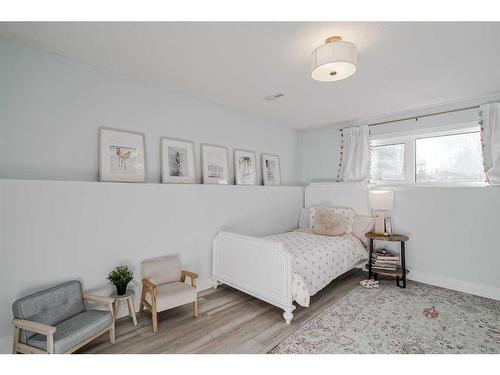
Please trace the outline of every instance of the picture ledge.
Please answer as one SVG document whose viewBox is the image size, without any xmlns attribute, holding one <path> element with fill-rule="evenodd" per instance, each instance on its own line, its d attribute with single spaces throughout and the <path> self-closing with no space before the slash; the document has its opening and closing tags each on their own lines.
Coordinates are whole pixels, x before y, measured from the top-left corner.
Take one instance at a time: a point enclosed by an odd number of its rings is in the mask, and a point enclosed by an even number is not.
<svg viewBox="0 0 500 375">
<path fill-rule="evenodd" d="M 489 188 L 493 186 L 485 182 L 458 182 L 456 183 L 375 183 L 366 185 L 371 189 L 381 189 L 385 188 L 398 189 L 429 188 L 485 188 Z"/>
<path fill-rule="evenodd" d="M 369 189 L 382 189 L 386 188 L 395 189 L 402 189 L 425 188 L 462 188 L 466 187 L 479 188 L 485 188 L 496 187 L 485 182 L 468 182 L 446 183 L 391 183 L 370 183 L 365 185 Z M 343 186 L 348 185 L 354 185 L 358 186 L 363 185 L 361 182 L 347 182 L 339 181 L 341 182 L 331 181 L 313 181 L 308 185 L 334 185 L 332 186 L 341 185 Z"/>
<path fill-rule="evenodd" d="M 133 186 L 144 186 L 142 185 L 151 186 L 194 186 L 217 187 L 251 188 L 283 188 L 298 187 L 302 188 L 306 185 L 270 185 L 266 186 L 262 185 L 253 185 L 217 184 L 188 183 L 170 183 L 148 182 L 110 182 L 88 181 L 75 180 L 33 179 L 13 179 L 1 178 L 0 182 L 5 183 L 15 182 L 17 183 L 21 182 L 30 183 L 50 183 L 57 184 L 55 183 L 78 184 L 98 184 L 102 185 Z"/>
</svg>

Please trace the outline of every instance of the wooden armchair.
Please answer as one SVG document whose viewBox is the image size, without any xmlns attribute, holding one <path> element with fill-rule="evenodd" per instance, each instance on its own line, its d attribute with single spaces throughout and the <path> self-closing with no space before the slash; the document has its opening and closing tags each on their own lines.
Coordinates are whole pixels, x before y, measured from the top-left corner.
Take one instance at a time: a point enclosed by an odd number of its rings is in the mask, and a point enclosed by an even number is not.
<svg viewBox="0 0 500 375">
<path fill-rule="evenodd" d="M 141 263 L 141 267 L 143 278 L 142 282 L 143 284 L 139 311 L 143 311 L 145 308 L 151 312 L 153 332 L 158 332 L 158 323 L 157 314 L 162 311 L 183 305 L 189 303 L 193 303 L 194 317 L 198 318 L 197 288 L 197 280 L 198 276 L 195 272 L 183 271 L 181 270 L 179 258 L 171 255 L 162 257 L 145 260 Z M 191 279 L 191 286 L 185 283 L 186 276 Z"/>
<path fill-rule="evenodd" d="M 111 344 L 115 342 L 115 321 L 113 311 L 113 299 L 81 292 L 81 285 L 79 281 L 72 281 L 22 298 L 13 303 L 14 321 L 13 353 L 51 354 L 60 353 L 71 353 L 103 334 L 109 332 Z M 85 309 L 84 300 L 105 304 L 109 311 Z"/>
</svg>

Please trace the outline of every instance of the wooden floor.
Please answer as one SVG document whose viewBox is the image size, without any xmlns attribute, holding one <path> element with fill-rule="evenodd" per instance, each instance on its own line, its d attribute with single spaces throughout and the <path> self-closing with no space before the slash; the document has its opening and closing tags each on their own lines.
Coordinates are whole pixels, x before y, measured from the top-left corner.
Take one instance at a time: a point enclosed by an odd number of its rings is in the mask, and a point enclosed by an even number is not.
<svg viewBox="0 0 500 375">
<path fill-rule="evenodd" d="M 144 354 L 165 353 L 266 353 L 303 324 L 318 314 L 358 285 L 359 280 L 366 278 L 366 273 L 356 269 L 341 276 L 311 298 L 310 308 L 298 306 L 294 313 L 294 318 L 290 325 L 286 324 L 282 316 L 283 311 L 273 306 L 227 286 L 222 286 L 199 293 L 200 315 L 197 319 L 193 317 L 191 304 L 162 312 L 158 316 L 159 331 L 155 335 L 152 331 L 150 314 L 146 312 L 138 314 L 138 325 L 134 327 L 129 317 L 119 319 L 116 323 L 116 344 L 110 345 L 108 335 L 102 336 L 79 351 L 79 353 L 140 353 Z"/>
</svg>

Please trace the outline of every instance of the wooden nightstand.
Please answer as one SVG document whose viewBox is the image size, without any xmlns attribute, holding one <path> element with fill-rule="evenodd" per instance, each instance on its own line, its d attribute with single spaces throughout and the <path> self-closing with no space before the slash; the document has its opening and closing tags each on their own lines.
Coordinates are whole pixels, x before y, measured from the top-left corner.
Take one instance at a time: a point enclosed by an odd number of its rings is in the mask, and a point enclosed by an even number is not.
<svg viewBox="0 0 500 375">
<path fill-rule="evenodd" d="M 386 236 L 382 234 L 372 233 L 374 232 L 369 232 L 364 235 L 370 240 L 369 255 L 369 263 L 368 265 L 369 277 L 370 280 L 373 276 L 375 280 L 378 273 L 379 274 L 386 275 L 396 277 L 398 287 L 405 288 L 406 286 L 406 275 L 409 271 L 406 269 L 405 250 L 405 242 L 409 240 L 409 236 L 403 235 L 394 234 L 391 236 Z M 400 242 L 401 253 L 400 256 L 400 264 L 396 270 L 380 270 L 372 271 L 372 256 L 374 249 L 374 240 L 378 240 L 396 242 Z M 402 285 L 400 285 L 400 278 L 402 281 Z"/>
</svg>

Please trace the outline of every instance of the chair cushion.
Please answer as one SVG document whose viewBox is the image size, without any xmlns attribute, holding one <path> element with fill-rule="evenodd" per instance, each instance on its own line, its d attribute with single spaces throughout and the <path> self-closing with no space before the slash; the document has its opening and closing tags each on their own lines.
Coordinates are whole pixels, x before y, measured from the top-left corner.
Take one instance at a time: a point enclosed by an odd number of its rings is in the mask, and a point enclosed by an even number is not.
<svg viewBox="0 0 500 375">
<path fill-rule="evenodd" d="M 15 301 L 12 306 L 13 314 L 16 319 L 24 319 L 53 326 L 79 313 L 85 311 L 85 306 L 82 297 L 81 285 L 79 281 L 74 280 L 24 297 Z M 21 332 L 20 341 L 26 343 L 29 338 L 36 333 L 23 330 Z"/>
<path fill-rule="evenodd" d="M 197 292 L 195 288 L 185 283 L 181 282 L 173 282 L 165 284 L 158 286 L 157 301 L 157 312 L 161 311 L 186 304 L 192 302 L 196 301 L 197 297 Z"/>
<path fill-rule="evenodd" d="M 92 310 L 87 310 L 71 317 L 68 319 L 56 325 L 56 331 L 54 335 L 54 343 L 55 353 L 61 354 L 66 352 L 83 341 L 108 327 L 112 324 L 112 317 L 110 311 Z M 34 346 L 43 350 L 47 349 L 46 335 L 36 334 L 28 339 L 28 345 Z"/>
<path fill-rule="evenodd" d="M 141 266 L 142 276 L 148 279 L 154 283 L 154 284 L 159 285 L 180 280 L 181 268 L 179 258 L 177 255 L 169 255 L 161 257 L 145 260 L 141 262 Z"/>
</svg>

